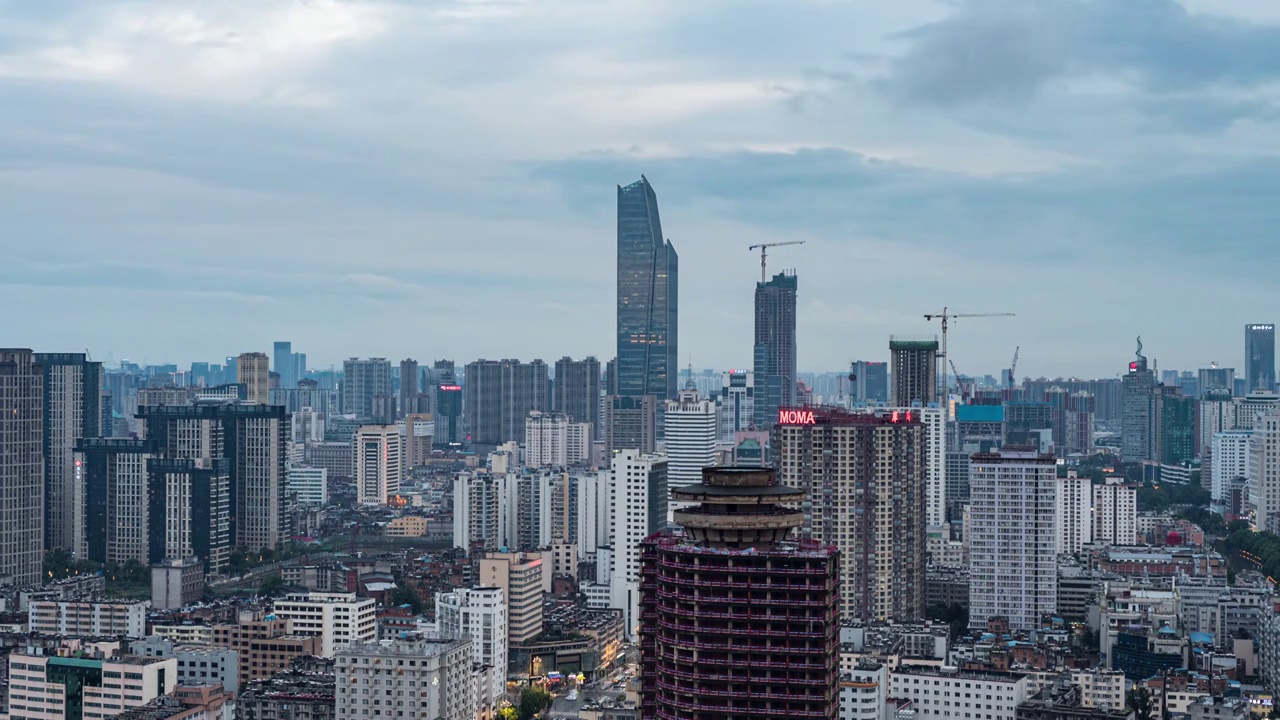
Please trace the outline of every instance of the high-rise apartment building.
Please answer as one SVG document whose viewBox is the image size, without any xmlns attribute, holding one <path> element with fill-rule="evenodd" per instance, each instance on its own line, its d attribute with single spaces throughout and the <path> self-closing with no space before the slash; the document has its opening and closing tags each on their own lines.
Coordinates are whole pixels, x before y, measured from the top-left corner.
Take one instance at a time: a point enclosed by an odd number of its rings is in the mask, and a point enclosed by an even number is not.
<svg viewBox="0 0 1280 720">
<path fill-rule="evenodd" d="M 611 568 L 610 607 L 622 611 L 625 637 L 635 639 L 639 621 L 640 544 L 643 539 L 667 526 L 668 510 L 668 464 L 665 456 L 646 454 L 634 449 L 626 449 L 613 453 L 610 474 L 610 533 L 613 550 Z"/>
<path fill-rule="evenodd" d="M 797 379 L 797 346 L 796 341 L 798 277 L 794 274 L 780 273 L 767 282 L 760 282 L 756 284 L 754 316 L 755 379 L 766 390 L 755 402 L 756 427 L 766 427 L 775 418 L 779 407 L 795 406 L 795 390 Z"/>
<path fill-rule="evenodd" d="M 716 448 L 717 436 L 715 404 L 709 400 L 702 399 L 700 393 L 690 384 L 680 392 L 677 400 L 667 401 L 664 417 L 666 452 L 668 459 L 667 487 L 674 489 L 701 483 L 704 468 L 716 465 Z"/>
<path fill-rule="evenodd" d="M 382 643 L 365 643 L 343 649 L 336 659 L 335 685 L 343 690 L 336 695 L 333 720 L 368 720 L 372 718 L 401 717 L 392 713 L 405 712 L 405 720 L 474 720 L 478 715 L 478 702 L 471 641 L 465 639 L 411 637 Z M 405 692 L 407 698 L 393 701 L 405 703 L 407 709 L 393 710 L 391 706 L 364 705 L 368 702 L 390 703 L 394 700 L 387 695 L 399 682 L 405 685 L 394 692 Z"/>
<path fill-rule="evenodd" d="M 1107 477 L 1105 482 L 1094 485 L 1092 489 L 1093 529 L 1093 542 L 1124 546 L 1132 545 L 1137 542 L 1137 516 L 1136 487 L 1130 485 L 1121 477 Z"/>
<path fill-rule="evenodd" d="M 399 493 L 403 469 L 403 438 L 397 425 L 364 425 L 357 430 L 352 440 L 353 468 L 358 503 L 364 505 L 385 505 L 390 497 Z"/>
<path fill-rule="evenodd" d="M 640 396 L 651 395 L 663 400 L 675 397 L 678 360 L 678 255 L 672 243 L 664 239 L 656 195 L 648 180 L 642 175 L 639 181 L 617 189 L 617 395 Z"/>
<path fill-rule="evenodd" d="M 593 430 L 599 426 L 599 416 L 601 389 L 601 370 L 599 360 L 592 355 L 580 360 L 574 360 L 568 357 L 564 357 L 556 361 L 552 408 L 557 412 L 567 414 L 574 422 L 590 424 Z"/>
<path fill-rule="evenodd" d="M 521 553 L 496 552 L 488 554 L 479 561 L 480 587 L 497 588 L 502 592 L 507 604 L 508 647 L 527 642 L 538 636 L 543 631 L 543 594 L 550 590 L 550 576 L 551 569 L 540 553 Z"/>
<path fill-rule="evenodd" d="M 938 357 L 939 345 L 937 340 L 908 339 L 890 338 L 891 367 L 889 404 L 900 407 L 908 407 L 914 404 L 925 404 L 938 400 Z"/>
<path fill-rule="evenodd" d="M 1245 326 L 1245 388 L 1247 393 L 1258 389 L 1273 393 L 1276 389 L 1275 332 L 1275 324 L 1250 324 Z"/>
<path fill-rule="evenodd" d="M 1198 418 L 1197 422 L 1198 448 L 1202 456 L 1207 455 L 1217 433 L 1235 429 L 1235 406 L 1230 390 L 1222 388 L 1212 388 L 1202 392 L 1197 407 Z"/>
<path fill-rule="evenodd" d="M 420 412 L 416 405 L 416 397 L 420 394 L 419 379 L 419 363 L 413 359 L 405 359 L 400 362 L 399 371 L 398 417 L 402 417 L 408 413 Z M 430 410 L 422 410 L 421 412 L 427 412 Z"/>
<path fill-rule="evenodd" d="M 997 452 L 976 454 L 972 457 L 970 473 L 970 628 L 984 628 L 992 616 L 1008 617 L 1010 629 L 1031 631 L 1040 627 L 1043 616 L 1057 611 L 1057 579 L 1055 517 L 1056 460 L 1053 455 L 1042 454 L 1030 449 L 1006 447 Z"/>
<path fill-rule="evenodd" d="M 850 386 L 852 399 L 855 403 L 886 403 L 889 398 L 889 366 L 886 362 L 855 361 L 850 368 L 853 376 Z"/>
<path fill-rule="evenodd" d="M 1225 390 L 1228 396 L 1232 395 L 1235 376 L 1234 368 L 1219 367 L 1215 365 L 1208 368 L 1202 368 L 1197 371 L 1198 388 L 1201 399 L 1209 390 Z"/>
<path fill-rule="evenodd" d="M 82 477 L 73 460 L 75 443 L 82 438 L 102 437 L 102 363 L 89 361 L 84 353 L 35 353 L 34 360 L 43 372 L 43 431 L 45 491 L 45 545 L 47 549 L 65 549 L 83 558 L 88 551 L 84 534 L 86 501 Z"/>
<path fill-rule="evenodd" d="M 1052 403 L 1041 401 L 1011 401 L 1004 403 L 1004 445 L 1035 446 L 1047 453 L 1053 449 L 1054 423 L 1055 409 Z"/>
<path fill-rule="evenodd" d="M 137 415 L 144 425 L 143 431 L 156 456 L 148 460 L 148 555 L 154 563 L 166 558 L 196 557 L 203 561 L 208 572 L 221 572 L 228 562 L 233 536 L 231 525 L 232 505 L 232 464 L 226 441 L 225 405 L 203 404 L 183 406 L 139 406 Z"/>
<path fill-rule="evenodd" d="M 1280 412 L 1264 412 L 1256 416 L 1251 434 L 1248 467 L 1248 478 L 1252 524 L 1257 531 L 1280 533 Z"/>
<path fill-rule="evenodd" d="M 1226 503 L 1233 483 L 1236 479 L 1249 477 L 1249 461 L 1252 430 L 1232 430 L 1216 432 L 1211 439 L 1211 473 L 1210 488 L 1211 498 L 1214 503 Z"/>
<path fill-rule="evenodd" d="M 436 594 L 435 607 L 438 632 L 445 637 L 471 639 L 473 662 L 492 667 L 490 686 L 487 690 L 487 702 L 495 703 L 505 696 L 508 661 L 508 618 L 506 598 L 503 589 L 496 587 L 480 587 L 468 589 L 463 588 Z"/>
<path fill-rule="evenodd" d="M 547 365 L 540 358 L 526 364 L 512 359 L 492 361 L 482 359 L 468 364 L 465 371 L 464 398 L 464 412 L 470 431 L 472 444 L 495 446 L 512 441 L 521 442 L 524 438 L 525 420 L 531 411 L 549 411 L 551 407 L 549 378 Z"/>
<path fill-rule="evenodd" d="M 374 414 L 374 400 L 377 395 L 391 395 L 391 375 L 390 362 L 384 358 L 372 358 L 365 360 L 352 357 L 343 362 L 342 399 L 342 411 L 347 414 L 352 414 L 360 418 L 371 418 Z"/>
<path fill-rule="evenodd" d="M 453 486 L 453 546 L 470 552 L 473 545 L 478 545 L 481 550 L 495 550 L 513 544 L 514 524 L 510 519 L 511 498 L 514 493 L 514 476 L 470 471 L 464 471 L 455 475 Z"/>
<path fill-rule="evenodd" d="M 1194 398 L 1182 395 L 1180 388 L 1159 385 L 1152 389 L 1152 407 L 1151 414 L 1153 426 L 1150 434 L 1152 441 L 1151 458 L 1167 465 L 1179 465 L 1190 461 L 1198 455 L 1195 443 L 1196 417 L 1196 402 Z"/>
<path fill-rule="evenodd" d="M 719 420 L 718 440 L 722 442 L 733 442 L 737 433 L 755 428 L 754 405 L 754 374 L 749 371 L 731 370 L 722 374 L 721 389 L 716 401 Z"/>
<path fill-rule="evenodd" d="M 256 549 L 282 547 L 292 534 L 287 499 L 287 475 L 286 466 L 289 426 L 288 417 L 282 405 L 223 405 L 220 414 L 224 417 L 226 452 L 231 461 L 231 482 L 230 486 L 234 545 Z"/>
<path fill-rule="evenodd" d="M 804 491 L 780 486 L 772 468 L 707 468 L 701 483 L 672 491 L 672 501 L 701 504 L 675 513 L 685 532 L 649 537 L 640 547 L 641 718 L 839 718 L 840 554 L 828 544 L 790 541 L 787 536 L 804 521 L 802 514 L 781 504 L 802 505 Z"/>
<path fill-rule="evenodd" d="M 836 547 L 841 553 L 841 612 L 844 619 L 879 620 L 915 620 L 923 617 L 925 605 L 926 525 L 926 428 L 913 411 L 887 411 L 875 414 L 854 413 L 834 408 L 780 409 L 774 440 L 781 484 L 804 492 L 802 537 Z"/>
<path fill-rule="evenodd" d="M 321 467 L 293 466 L 287 470 L 287 489 L 288 495 L 296 505 L 317 507 L 326 505 L 328 501 L 327 479 L 328 475 L 327 470 Z"/>
<path fill-rule="evenodd" d="M 85 542 L 87 549 L 86 559 L 103 564 L 122 564 L 131 560 L 144 564 L 151 563 L 147 533 L 150 526 L 148 464 L 155 455 L 151 444 L 144 440 L 128 438 L 84 438 L 76 443 L 74 463 L 83 484 L 85 497 Z"/>
<path fill-rule="evenodd" d="M 605 433 L 604 437 L 607 453 L 611 455 L 620 450 L 633 449 L 646 454 L 654 452 L 656 448 L 658 415 L 658 398 L 652 395 L 641 396 L 607 396 L 603 409 L 602 422 Z"/>
<path fill-rule="evenodd" d="M 1095 399 L 1089 392 L 1081 391 L 1070 394 L 1066 399 L 1064 418 L 1064 434 L 1063 452 L 1070 453 L 1092 454 L 1095 440 Z"/>
<path fill-rule="evenodd" d="M 525 465 L 530 468 L 559 467 L 581 464 L 590 460 L 591 440 L 590 424 L 585 422 L 575 422 L 568 414 L 533 411 L 526 417 L 524 438 L 525 452 Z"/>
<path fill-rule="evenodd" d="M 266 404 L 270 402 L 270 378 L 269 357 L 263 352 L 247 352 L 239 355 L 237 363 L 237 383 L 244 385 L 246 389 L 246 398 L 248 402 L 255 404 Z"/>
<path fill-rule="evenodd" d="M 1087 476 L 1080 476 L 1074 471 L 1068 471 L 1067 477 L 1056 479 L 1054 500 L 1056 540 L 1055 549 L 1056 554 L 1072 554 L 1081 552 L 1085 544 L 1093 542 L 1093 491 L 1092 480 Z"/>
<path fill-rule="evenodd" d="M 1151 395 L 1156 383 L 1154 372 L 1148 368 L 1146 357 L 1141 354 L 1142 345 L 1139 341 L 1135 360 L 1129 363 L 1128 372 L 1122 379 L 1121 458 L 1127 462 L 1137 462 L 1150 458 L 1151 442 L 1150 434 L 1151 422 Z"/>
</svg>

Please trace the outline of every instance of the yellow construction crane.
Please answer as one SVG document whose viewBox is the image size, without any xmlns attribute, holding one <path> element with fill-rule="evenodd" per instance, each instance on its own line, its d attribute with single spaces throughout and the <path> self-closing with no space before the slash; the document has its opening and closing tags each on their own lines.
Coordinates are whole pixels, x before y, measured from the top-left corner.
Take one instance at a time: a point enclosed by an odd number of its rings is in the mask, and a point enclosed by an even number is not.
<svg viewBox="0 0 1280 720">
<path fill-rule="evenodd" d="M 758 244 L 749 246 L 749 250 L 761 249 L 761 283 L 766 282 L 766 252 L 768 247 L 775 247 L 780 246 L 804 244 L 807 241 L 790 241 L 785 242 Z"/>
<path fill-rule="evenodd" d="M 1016 313 L 953 313 L 945 306 L 940 312 L 925 314 L 923 319 L 930 321 L 937 319 L 941 321 L 941 339 L 938 360 L 940 370 L 937 374 L 945 379 L 946 372 L 948 323 L 949 319 L 992 317 L 1013 317 Z M 939 401 L 941 404 L 945 399 L 946 382 L 941 382 L 938 387 Z"/>
</svg>

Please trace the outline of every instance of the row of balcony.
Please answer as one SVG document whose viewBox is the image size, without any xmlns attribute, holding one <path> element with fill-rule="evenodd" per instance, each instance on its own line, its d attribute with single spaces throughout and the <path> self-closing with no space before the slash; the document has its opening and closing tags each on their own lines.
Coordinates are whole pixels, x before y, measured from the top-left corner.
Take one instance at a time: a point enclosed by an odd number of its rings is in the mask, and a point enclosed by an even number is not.
<svg viewBox="0 0 1280 720">
<path fill-rule="evenodd" d="M 677 649 L 689 649 L 708 650 L 720 652 L 743 652 L 752 654 L 751 663 L 755 657 L 761 655 L 789 654 L 794 655 L 812 655 L 824 652 L 834 652 L 839 645 L 838 638 L 833 638 L 830 642 L 822 644 L 817 647 L 811 647 L 807 644 L 796 647 L 781 645 L 756 645 L 730 642 L 726 643 L 706 642 L 699 640 L 684 640 L 671 637 L 667 634 L 660 631 L 657 637 L 657 641 Z"/>
<path fill-rule="evenodd" d="M 700 607 L 696 609 L 687 607 L 688 603 L 674 604 L 659 603 L 657 607 L 658 612 L 664 612 L 686 617 L 707 618 L 781 623 L 808 622 L 823 622 L 829 620 L 823 613 L 815 613 L 811 610 L 799 611 L 789 605 L 770 608 L 775 612 L 763 610 L 752 612 L 719 612 L 706 610 Z"/>
<path fill-rule="evenodd" d="M 818 663 L 781 662 L 776 660 L 761 660 L 754 656 L 748 658 L 722 657 L 709 657 L 704 654 L 700 654 L 696 661 L 678 657 L 670 653 L 658 653 L 660 660 L 667 663 L 678 662 L 695 662 L 699 665 L 705 665 L 721 667 L 740 668 L 748 664 L 754 668 L 764 668 L 789 671 L 814 672 L 821 672 L 832 671 L 828 666 Z"/>
<path fill-rule="evenodd" d="M 764 583 L 747 580 L 736 581 L 712 580 L 666 575 L 662 576 L 667 582 L 688 587 L 719 587 L 740 588 L 754 590 L 793 590 L 816 591 L 833 589 L 836 585 L 836 580 L 823 574 L 824 582 L 810 583 L 799 583 L 777 582 Z"/>
<path fill-rule="evenodd" d="M 805 703 L 823 703 L 829 700 L 829 694 L 821 691 L 802 692 L 800 688 L 778 688 L 770 686 L 746 685 L 742 690 L 720 690 L 677 685 L 660 677 L 655 680 L 655 684 L 658 688 L 688 695 L 719 697 L 736 697 L 746 699 L 763 699 Z"/>
<path fill-rule="evenodd" d="M 660 557 L 657 563 L 660 567 L 692 570 L 704 572 L 721 572 L 780 574 L 809 574 L 825 576 L 827 569 L 825 563 L 815 563 L 809 566 L 796 566 L 792 564 L 784 564 L 768 565 L 759 561 L 769 559 L 764 557 L 757 558 L 755 563 L 740 564 L 727 562 L 723 564 L 701 562 L 703 563 L 680 562 L 668 554 Z M 735 558 L 731 559 L 740 562 L 742 558 Z M 707 560 L 719 557 L 711 556 Z"/>
<path fill-rule="evenodd" d="M 749 636 L 782 637 L 813 638 L 826 638 L 828 634 L 824 631 L 776 630 L 757 628 L 738 628 L 707 626 L 697 626 L 672 622 L 660 616 L 656 622 L 659 627 L 671 630 L 696 634 L 724 634 L 732 637 Z"/>
<path fill-rule="evenodd" d="M 677 592 L 660 587 L 657 590 L 657 597 L 688 602 L 695 602 L 699 604 L 722 604 L 733 605 L 756 604 L 767 602 L 775 604 L 803 607 L 826 607 L 830 605 L 829 600 L 825 598 L 812 600 L 806 599 L 780 598 L 767 599 L 758 597 L 732 597 L 720 595 L 695 595 L 690 592 Z"/>
<path fill-rule="evenodd" d="M 659 672 L 664 674 L 698 682 L 748 683 L 759 684 L 825 686 L 829 682 L 828 678 L 807 676 L 803 677 L 763 677 L 691 671 L 667 664 Z M 701 664 L 691 660 L 690 663 Z M 757 667 L 753 662 L 752 667 Z"/>
</svg>

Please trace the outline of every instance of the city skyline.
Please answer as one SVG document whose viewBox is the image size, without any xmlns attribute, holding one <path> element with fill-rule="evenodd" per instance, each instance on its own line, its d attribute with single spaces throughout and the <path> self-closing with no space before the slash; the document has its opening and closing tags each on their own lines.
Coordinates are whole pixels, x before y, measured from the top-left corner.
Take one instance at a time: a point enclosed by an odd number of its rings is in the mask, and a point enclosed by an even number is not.
<svg viewBox="0 0 1280 720">
<path fill-rule="evenodd" d="M 1019 313 L 1005 320 L 955 325 L 948 349 L 960 370 L 1003 367 L 1018 345 L 1028 375 L 1111 376 L 1139 332 L 1162 367 L 1245 366 L 1237 329 L 1280 298 L 1265 278 L 1274 212 L 1256 197 L 1275 184 L 1273 124 L 1264 87 L 1280 71 L 1259 52 L 1279 35 L 1273 3 L 1045 2 L 1008 13 L 1009 0 L 952 4 L 915 0 L 889 4 L 812 4 L 802 13 L 765 4 L 596 4 L 564 14 L 512 2 L 437 6 L 320 2 L 259 9 L 198 2 L 180 8 L 106 4 L 13 7 L 1 22 L 0 96 L 14 111 L 3 120 L 3 200 L 9 235 L 0 301 L 29 308 L 9 324 L 10 345 L 170 362 L 176 347 L 208 360 L 289 337 L 321 368 L 356 353 L 397 358 L 432 352 L 457 357 L 610 357 L 614 188 L 645 173 L 661 190 L 666 225 L 682 256 L 680 365 L 740 367 L 750 363 L 751 286 L 758 273 L 750 243 L 806 239 L 774 261 L 805 276 L 798 331 L 801 371 L 841 367 L 851 358 L 876 358 L 888 335 L 936 332 L 921 316 L 944 306 Z M 517 323 L 501 334 L 467 318 L 523 312 L 552 322 Z M 989 37 L 1039 37 L 1053 27 L 1080 28 L 1049 43 L 986 43 Z M 1228 316 L 1171 287 L 1201 287 L 1208 281 Z M 405 306 L 430 344 L 400 339 Z M 702 27 L 750 42 L 709 42 Z M 974 58 L 967 66 L 932 62 L 949 55 Z"/>
</svg>

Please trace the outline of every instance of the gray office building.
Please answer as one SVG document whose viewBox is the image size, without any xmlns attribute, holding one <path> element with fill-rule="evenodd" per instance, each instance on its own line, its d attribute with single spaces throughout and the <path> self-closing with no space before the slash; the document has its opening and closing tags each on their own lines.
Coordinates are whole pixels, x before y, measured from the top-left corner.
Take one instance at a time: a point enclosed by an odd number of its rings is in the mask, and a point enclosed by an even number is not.
<svg viewBox="0 0 1280 720">
<path fill-rule="evenodd" d="M 372 358 L 365 360 L 351 358 L 344 361 L 343 372 L 342 399 L 342 412 L 364 418 L 372 417 L 374 409 L 374 398 L 379 395 L 391 395 L 391 375 L 390 362 L 384 358 Z"/>
<path fill-rule="evenodd" d="M 1275 391 L 1276 378 L 1275 347 L 1275 324 L 1250 324 L 1245 326 L 1245 388 L 1247 393 L 1257 389 L 1263 389 L 1269 392 Z"/>
<path fill-rule="evenodd" d="M 891 384 L 890 401 L 894 407 L 908 407 L 918 403 L 924 405 L 938 400 L 937 365 L 939 344 L 936 339 L 895 338 L 890 339 L 891 371 Z"/>
<path fill-rule="evenodd" d="M 41 366 L 43 377 L 43 435 L 45 490 L 45 549 L 64 549 L 84 558 L 88 550 L 85 544 L 85 503 L 84 484 L 74 464 L 74 446 L 79 439 L 101 437 L 103 373 L 101 363 L 90 361 L 85 353 L 36 353 L 33 360 Z"/>
<path fill-rule="evenodd" d="M 757 393 L 754 410 L 756 427 L 769 427 L 776 421 L 778 408 L 795 406 L 797 352 L 796 341 L 796 324 L 798 281 L 797 275 L 782 273 L 765 282 L 757 283 L 755 292 L 754 381 L 763 392 Z"/>
<path fill-rule="evenodd" d="M 574 360 L 566 356 L 555 362 L 555 374 L 553 386 L 553 410 L 570 416 L 576 422 L 586 422 L 591 423 L 593 430 L 599 426 L 601 370 L 599 360 L 592 355 L 580 360 Z"/>
<path fill-rule="evenodd" d="M 652 395 L 662 399 L 675 399 L 677 389 L 678 291 L 678 256 L 672 244 L 663 237 L 655 191 L 643 175 L 639 181 L 617 189 L 617 358 L 618 394 L 626 396 Z"/>
<path fill-rule="evenodd" d="M 1148 458 L 1151 450 L 1150 436 L 1152 391 L 1156 384 L 1154 372 L 1148 367 L 1146 357 L 1141 354 L 1142 346 L 1139 340 L 1134 362 L 1129 363 L 1128 371 L 1122 380 L 1121 457 L 1126 462 L 1139 462 Z"/>
<path fill-rule="evenodd" d="M 43 469 L 43 372 L 30 349 L 0 349 L 0 457 L 5 458 L 0 467 L 0 530 L 0 576 L 8 576 L 17 587 L 40 586 L 42 578 L 42 565 L 45 546 L 44 520 L 45 479 Z"/>
<path fill-rule="evenodd" d="M 526 364 L 514 359 L 494 361 L 480 359 L 466 365 L 463 389 L 463 412 L 468 423 L 472 444 L 494 446 L 510 441 L 524 442 L 525 420 L 531 410 L 549 411 L 551 407 L 548 367 L 540 358 Z"/>
</svg>

